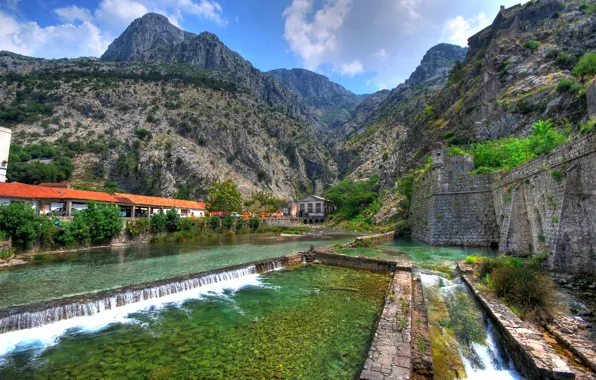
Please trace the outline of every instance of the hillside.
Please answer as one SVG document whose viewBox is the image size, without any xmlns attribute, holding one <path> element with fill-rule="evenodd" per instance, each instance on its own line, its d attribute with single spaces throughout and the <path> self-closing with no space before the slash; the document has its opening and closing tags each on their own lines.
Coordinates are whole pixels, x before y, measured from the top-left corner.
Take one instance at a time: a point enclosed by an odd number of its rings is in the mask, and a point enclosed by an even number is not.
<svg viewBox="0 0 596 380">
<path fill-rule="evenodd" d="M 378 106 L 365 123 L 348 134 L 346 140 L 331 148 L 341 171 L 354 178 L 366 177 L 378 172 L 385 188 L 391 188 L 397 179 L 410 168 L 422 162 L 434 143 L 438 141 L 448 144 L 467 143 L 508 136 L 520 136 L 528 133 L 532 124 L 539 120 L 551 119 L 558 128 L 569 130 L 587 117 L 585 92 L 586 84 L 575 78 L 570 71 L 582 55 L 596 48 L 596 18 L 578 1 L 545 0 L 501 10 L 491 25 L 469 39 L 470 50 L 463 61 L 458 63 L 448 72 L 444 69 L 458 59 L 456 54 L 445 56 L 444 65 L 434 73 L 419 68 L 406 83 L 400 85 Z M 563 78 L 574 84 L 571 90 L 557 86 Z M 425 86 L 425 78 L 431 79 L 431 86 Z M 421 66 L 430 58 L 428 53 Z"/>
<path fill-rule="evenodd" d="M 337 179 L 337 167 L 320 141 L 321 126 L 305 105 L 284 85 L 257 70 L 208 32 L 199 35 L 183 32 L 168 23 L 166 17 L 149 14 L 134 22 L 109 48 L 101 59 L 48 60 L 25 57 L 6 52 L 0 53 L 0 123 L 13 129 L 13 143 L 26 146 L 46 141 L 55 149 L 52 157 L 38 157 L 45 162 L 67 155 L 72 158 L 74 167 L 72 179 L 76 185 L 100 190 L 105 183 L 135 193 L 201 198 L 213 180 L 233 179 L 246 196 L 258 190 L 266 190 L 284 198 L 319 191 Z M 40 167 L 32 167 L 25 177 L 34 177 Z"/>
<path fill-rule="evenodd" d="M 275 78 L 299 96 L 303 102 L 311 108 L 311 112 L 315 115 L 330 129 L 334 129 L 351 118 L 352 114 L 355 109 L 366 96 L 357 95 L 351 92 L 340 85 L 330 81 L 327 77 L 304 69 L 278 69 L 267 72 L 267 74 Z"/>
</svg>

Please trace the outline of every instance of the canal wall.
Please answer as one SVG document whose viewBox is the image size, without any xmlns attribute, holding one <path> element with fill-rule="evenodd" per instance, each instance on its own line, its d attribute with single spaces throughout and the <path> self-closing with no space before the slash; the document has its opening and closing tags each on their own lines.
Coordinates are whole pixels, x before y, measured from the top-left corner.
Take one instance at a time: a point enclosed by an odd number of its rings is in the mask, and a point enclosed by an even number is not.
<svg viewBox="0 0 596 380">
<path fill-rule="evenodd" d="M 356 238 L 354 242 L 347 244 L 346 247 L 354 248 L 355 247 L 369 247 L 382 244 L 395 238 L 395 231 L 385 233 L 366 236 Z"/>
<path fill-rule="evenodd" d="M 575 374 L 547 343 L 541 333 L 515 315 L 510 309 L 497 298 L 488 298 L 477 289 L 475 282 L 469 274 L 462 274 L 462 278 L 482 307 L 487 313 L 508 349 L 515 364 L 525 377 L 531 380 L 546 380 L 575 379 Z"/>
<path fill-rule="evenodd" d="M 440 143 L 433 148 L 433 164 L 414 184 L 411 212 L 412 237 L 434 245 L 498 246 L 501 253 L 519 256 L 530 256 L 536 253 L 550 253 L 548 261 L 551 271 L 574 274 L 596 274 L 596 132 L 562 145 L 549 154 L 542 156 L 506 173 L 487 175 L 469 175 L 474 168 L 472 157 L 463 155 L 450 156 Z"/>
</svg>

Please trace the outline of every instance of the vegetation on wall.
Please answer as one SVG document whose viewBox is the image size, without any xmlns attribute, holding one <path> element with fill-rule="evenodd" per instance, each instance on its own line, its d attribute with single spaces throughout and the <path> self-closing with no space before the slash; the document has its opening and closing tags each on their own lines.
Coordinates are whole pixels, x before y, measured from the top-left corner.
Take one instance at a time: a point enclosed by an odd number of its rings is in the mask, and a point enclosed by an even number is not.
<svg viewBox="0 0 596 380">
<path fill-rule="evenodd" d="M 557 130 L 550 121 L 539 121 L 532 126 L 532 135 L 527 137 L 521 138 L 511 137 L 483 142 L 474 144 L 468 149 L 460 147 L 451 147 L 448 154 L 468 154 L 474 157 L 475 173 L 479 174 L 512 169 L 541 155 L 547 154 L 561 144 L 567 141 L 568 137 Z"/>
</svg>

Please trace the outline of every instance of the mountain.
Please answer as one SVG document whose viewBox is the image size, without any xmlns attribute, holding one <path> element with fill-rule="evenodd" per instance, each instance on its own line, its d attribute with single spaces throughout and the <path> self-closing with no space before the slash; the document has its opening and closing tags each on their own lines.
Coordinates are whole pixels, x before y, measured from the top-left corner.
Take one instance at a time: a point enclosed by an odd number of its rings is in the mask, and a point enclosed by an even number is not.
<svg viewBox="0 0 596 380">
<path fill-rule="evenodd" d="M 583 55 L 596 50 L 596 18 L 591 13 L 591 8 L 583 6 L 581 1 L 542 0 L 499 10 L 492 24 L 469 39 L 469 50 L 462 61 L 455 64 L 446 77 L 444 69 L 440 82 L 444 80 L 444 86 L 432 88 L 432 71 L 421 70 L 423 81 L 413 78 L 395 88 L 362 125 L 336 146 L 329 146 L 343 174 L 353 178 L 365 178 L 377 173 L 390 199 L 396 193 L 390 190 L 408 170 L 424 162 L 425 157 L 436 142 L 461 144 L 513 136 L 526 136 L 536 121 L 550 119 L 557 128 L 568 131 L 587 119 L 586 90 L 588 83 L 574 77 L 571 71 Z M 382 201 L 385 209 L 399 209 L 399 200 L 395 198 Z M 567 90 L 558 83 L 571 82 L 577 90 Z M 426 80 L 431 80 L 431 86 L 423 85 Z"/>
<path fill-rule="evenodd" d="M 331 129 L 333 129 L 350 118 L 352 113 L 358 105 L 367 96 L 357 95 L 351 92 L 340 85 L 331 81 L 326 77 L 308 70 L 302 69 L 276 69 L 266 73 L 281 82 L 300 97 L 304 103 L 310 107 L 312 112 L 320 118 L 322 122 Z"/>
<path fill-rule="evenodd" d="M 24 147 L 44 142 L 53 153 L 45 162 L 66 156 L 74 166 L 71 180 L 75 185 L 96 189 L 107 185 L 140 194 L 203 198 L 212 181 L 233 179 L 245 197 L 261 189 L 284 198 L 319 192 L 337 180 L 337 168 L 322 142 L 322 131 L 325 127 L 296 94 L 271 76 L 262 73 L 210 33 L 195 34 L 182 31 L 160 15 L 148 14 L 134 21 L 110 46 L 101 59 L 70 59 L 52 60 L 38 59 L 0 52 L 0 124 L 13 129 L 13 142 Z M 21 165 L 31 164 L 29 170 L 40 170 L 35 158 L 28 161 Z M 40 177 L 22 173 L 21 179 Z M 51 171 L 46 176 L 56 177 Z"/>
<path fill-rule="evenodd" d="M 222 43 L 216 35 L 208 32 L 197 34 L 186 32 L 171 24 L 165 16 L 153 13 L 149 13 L 132 22 L 122 34 L 111 43 L 107 50 L 101 57 L 101 61 L 120 61 L 142 63 L 181 65 L 187 65 L 206 70 L 205 74 L 212 78 L 231 82 L 241 91 L 254 94 L 272 106 L 281 108 L 291 116 L 303 118 L 320 127 L 324 127 L 323 123 L 310 113 L 307 106 L 301 102 L 296 94 L 276 80 L 254 68 L 251 63 Z"/>
<path fill-rule="evenodd" d="M 431 48 L 424 56 L 420 64 L 406 81 L 390 91 L 384 90 L 371 95 L 357 107 L 352 118 L 338 127 L 333 135 L 326 141 L 339 165 L 340 172 L 346 176 L 357 172 L 359 176 L 368 176 L 375 172 L 381 172 L 384 179 L 392 178 L 392 174 L 383 175 L 386 168 L 394 169 L 384 164 L 390 159 L 389 152 L 393 151 L 396 143 L 400 138 L 400 131 L 404 126 L 387 124 L 388 117 L 392 113 L 400 112 L 409 116 L 411 112 L 415 112 L 418 105 L 424 102 L 426 98 L 443 87 L 447 81 L 449 73 L 455 62 L 465 59 L 467 49 L 455 45 L 445 44 L 440 44 Z"/>
</svg>

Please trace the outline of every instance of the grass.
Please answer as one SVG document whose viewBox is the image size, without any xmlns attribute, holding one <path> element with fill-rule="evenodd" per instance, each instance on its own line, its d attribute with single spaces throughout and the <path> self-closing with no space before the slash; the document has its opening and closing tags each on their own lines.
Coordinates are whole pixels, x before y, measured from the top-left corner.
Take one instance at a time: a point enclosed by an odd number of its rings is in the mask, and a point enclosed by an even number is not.
<svg viewBox="0 0 596 380">
<path fill-rule="evenodd" d="M 467 256 L 465 260 L 465 263 L 469 265 L 474 265 L 482 261 L 484 257 L 479 255 L 469 255 L 471 256 Z"/>
<path fill-rule="evenodd" d="M 551 319 L 557 306 L 557 300 L 555 286 L 552 280 L 547 274 L 543 273 L 541 269 L 549 254 L 539 254 L 528 260 L 510 257 L 484 258 L 478 267 L 477 275 L 482 284 L 491 292 L 504 301 L 516 315 L 523 319 L 533 319 L 541 322 Z"/>
</svg>

